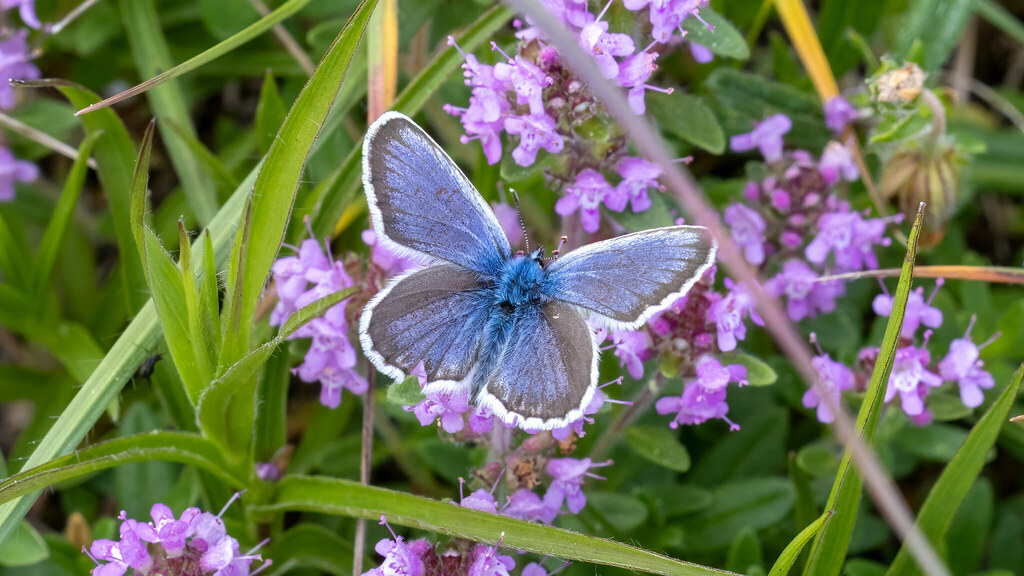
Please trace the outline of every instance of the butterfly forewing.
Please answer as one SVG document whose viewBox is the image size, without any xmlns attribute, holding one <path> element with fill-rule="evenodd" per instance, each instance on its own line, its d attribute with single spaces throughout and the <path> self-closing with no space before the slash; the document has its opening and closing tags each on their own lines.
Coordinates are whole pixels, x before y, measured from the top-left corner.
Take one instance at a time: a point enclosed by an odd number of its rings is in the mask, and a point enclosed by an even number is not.
<svg viewBox="0 0 1024 576">
<path fill-rule="evenodd" d="M 515 422 L 526 429 L 549 429 L 566 425 L 582 417 L 584 409 L 593 396 L 597 375 L 597 346 L 591 331 L 581 314 L 571 306 L 557 301 L 550 301 L 524 309 L 515 325 L 500 359 L 482 391 L 480 401 L 505 422 Z"/>
<path fill-rule="evenodd" d="M 570 252 L 550 265 L 544 290 L 548 296 L 581 307 L 616 326 L 637 327 L 689 290 L 715 260 L 716 242 L 706 227 L 676 226 L 633 233 L 588 245 Z"/>
<path fill-rule="evenodd" d="M 389 111 L 372 125 L 364 141 L 363 179 L 375 231 L 383 237 L 385 242 L 459 265 L 492 277 L 511 255 L 510 245 L 491 209 L 447 154 L 418 126 L 403 115 Z"/>
<path fill-rule="evenodd" d="M 480 337 L 487 322 L 490 302 L 485 299 L 475 272 L 446 263 L 439 263 L 415 271 L 392 282 L 372 299 L 363 312 L 360 324 L 360 337 L 364 350 L 378 369 L 396 380 L 408 374 L 422 360 L 429 381 L 461 382 L 468 376 L 475 362 Z"/>
</svg>

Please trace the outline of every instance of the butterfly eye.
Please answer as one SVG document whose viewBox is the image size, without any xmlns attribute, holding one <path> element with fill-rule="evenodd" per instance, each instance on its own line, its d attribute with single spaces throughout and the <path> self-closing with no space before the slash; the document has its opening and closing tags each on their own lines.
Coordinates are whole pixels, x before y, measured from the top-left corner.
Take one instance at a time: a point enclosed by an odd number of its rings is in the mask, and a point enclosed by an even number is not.
<svg viewBox="0 0 1024 576">
<path fill-rule="evenodd" d="M 515 311 L 515 306 L 507 301 L 503 301 L 498 305 L 504 313 L 510 314 Z"/>
</svg>

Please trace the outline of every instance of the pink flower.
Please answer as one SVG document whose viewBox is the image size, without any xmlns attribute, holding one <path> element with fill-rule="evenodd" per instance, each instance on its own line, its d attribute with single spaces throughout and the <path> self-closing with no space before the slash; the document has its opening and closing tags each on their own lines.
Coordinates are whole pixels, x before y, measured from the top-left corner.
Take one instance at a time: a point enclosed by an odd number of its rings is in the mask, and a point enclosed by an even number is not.
<svg viewBox="0 0 1024 576">
<path fill-rule="evenodd" d="M 791 120 L 783 114 L 776 114 L 757 124 L 752 132 L 733 136 L 730 141 L 730 148 L 736 152 L 742 152 L 758 148 L 764 157 L 766 162 L 774 162 L 782 158 L 783 142 L 783 136 L 791 130 L 792 124 Z"/>
<path fill-rule="evenodd" d="M 599 207 L 604 202 L 611 210 L 622 211 L 626 203 L 625 199 L 618 195 L 612 187 L 599 172 L 588 168 L 579 173 L 574 185 L 566 188 L 566 195 L 559 199 L 555 206 L 556 213 L 565 217 L 579 210 L 581 220 L 584 230 L 590 233 L 595 233 L 599 229 L 600 223 Z"/>
<path fill-rule="evenodd" d="M 758 266 L 764 263 L 765 255 L 764 243 L 765 241 L 764 232 L 766 228 L 766 224 L 763 218 L 759 213 L 740 203 L 734 203 L 727 208 L 724 213 L 724 220 L 730 227 L 732 237 L 744 250 L 745 257 L 751 264 Z"/>
<path fill-rule="evenodd" d="M 848 367 L 838 362 L 833 361 L 826 353 L 813 357 L 812 363 L 819 376 L 818 387 L 811 387 L 804 394 L 802 400 L 804 406 L 808 408 L 817 407 L 816 417 L 821 423 L 830 423 L 834 421 L 834 415 L 827 402 L 823 401 L 819 395 L 818 388 L 822 389 L 838 405 L 840 401 L 842 391 L 852 388 L 854 381 L 854 375 Z"/>
<path fill-rule="evenodd" d="M 625 157 L 617 164 L 616 169 L 622 179 L 616 187 L 617 194 L 624 198 L 628 198 L 631 204 L 632 211 L 636 213 L 645 211 L 651 207 L 651 201 L 648 195 L 648 188 L 660 188 L 657 179 L 663 171 L 659 165 L 637 157 Z"/>
<path fill-rule="evenodd" d="M 521 166 L 531 166 L 536 160 L 537 152 L 542 148 L 552 154 L 556 154 L 562 151 L 564 144 L 562 136 L 556 131 L 556 122 L 547 113 L 541 113 L 518 116 L 508 116 L 504 122 L 504 128 L 510 134 L 520 135 L 520 144 L 512 151 L 513 159 Z"/>
<path fill-rule="evenodd" d="M 942 377 L 927 370 L 927 366 L 930 360 L 930 355 L 926 349 L 913 346 L 907 346 L 897 350 L 885 395 L 885 402 L 891 401 L 899 394 L 902 409 L 909 416 L 918 416 L 924 412 L 924 398 L 928 393 L 928 389 L 942 385 Z"/>
</svg>

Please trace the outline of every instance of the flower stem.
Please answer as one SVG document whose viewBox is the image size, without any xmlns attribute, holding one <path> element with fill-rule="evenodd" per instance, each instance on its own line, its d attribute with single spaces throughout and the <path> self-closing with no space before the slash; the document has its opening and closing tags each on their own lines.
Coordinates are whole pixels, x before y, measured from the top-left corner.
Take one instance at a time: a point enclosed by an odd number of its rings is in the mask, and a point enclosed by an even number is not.
<svg viewBox="0 0 1024 576">
<path fill-rule="evenodd" d="M 375 402 L 375 368 L 371 365 L 368 369 L 367 380 L 369 385 L 364 398 L 360 471 L 360 484 L 369 485 L 373 443 Z M 360 517 L 356 522 L 356 527 L 353 544 L 353 574 L 362 574 L 363 558 L 366 534 L 366 520 Z"/>
</svg>

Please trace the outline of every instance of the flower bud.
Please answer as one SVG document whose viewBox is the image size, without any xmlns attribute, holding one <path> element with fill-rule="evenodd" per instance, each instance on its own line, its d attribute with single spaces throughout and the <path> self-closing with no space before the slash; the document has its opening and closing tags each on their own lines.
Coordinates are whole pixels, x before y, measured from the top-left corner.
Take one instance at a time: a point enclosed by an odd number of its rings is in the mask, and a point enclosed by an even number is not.
<svg viewBox="0 0 1024 576">
<path fill-rule="evenodd" d="M 884 163 L 879 190 L 885 198 L 895 198 L 898 208 L 909 218 L 913 218 L 920 203 L 925 202 L 925 227 L 932 231 L 940 231 L 955 212 L 957 201 L 961 161 L 953 147 L 942 143 L 926 142 L 921 145 L 896 152 Z"/>
</svg>

